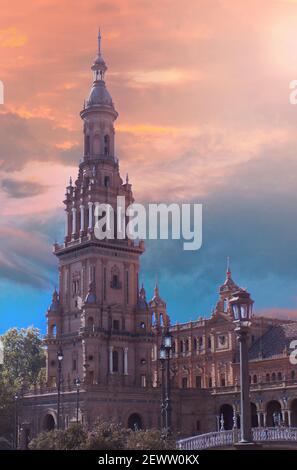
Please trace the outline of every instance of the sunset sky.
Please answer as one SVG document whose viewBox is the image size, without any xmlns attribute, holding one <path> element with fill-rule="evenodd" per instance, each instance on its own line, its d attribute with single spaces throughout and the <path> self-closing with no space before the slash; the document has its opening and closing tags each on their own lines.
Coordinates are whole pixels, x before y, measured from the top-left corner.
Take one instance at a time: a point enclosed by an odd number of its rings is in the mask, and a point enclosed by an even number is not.
<svg viewBox="0 0 297 470">
<path fill-rule="evenodd" d="M 15 1 L 0 0 L 0 79 L 4 83 L 5 103 L 0 106 L 0 332 L 11 326 L 36 325 L 44 330 L 46 309 L 57 281 L 57 264 L 52 252 L 52 243 L 63 239 L 64 229 L 63 196 L 70 176 L 76 178 L 78 161 L 82 154 L 82 123 L 79 113 L 90 89 L 92 77 L 90 67 L 96 53 L 98 27 L 101 26 L 103 54 L 108 66 L 106 82 L 119 115 L 116 125 L 116 143 L 122 177 L 128 172 L 137 202 L 195 202 L 203 204 L 203 248 L 197 252 L 185 252 L 178 241 L 148 241 L 142 261 L 142 279 L 150 299 L 156 275 L 159 281 L 161 295 L 167 302 L 172 321 L 183 321 L 209 315 L 216 302 L 218 286 L 224 281 L 227 255 L 231 257 L 233 279 L 251 292 L 257 313 L 297 317 L 297 107 L 289 103 L 289 83 L 297 77 L 297 0 L 103 0 L 39 0 Z"/>
</svg>

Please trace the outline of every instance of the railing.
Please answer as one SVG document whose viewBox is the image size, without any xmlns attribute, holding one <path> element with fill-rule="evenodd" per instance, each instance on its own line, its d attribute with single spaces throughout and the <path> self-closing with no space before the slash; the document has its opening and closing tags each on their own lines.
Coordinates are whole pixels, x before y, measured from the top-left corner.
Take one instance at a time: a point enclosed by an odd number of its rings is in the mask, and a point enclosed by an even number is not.
<svg viewBox="0 0 297 470">
<path fill-rule="evenodd" d="M 239 440 L 240 432 L 237 428 L 233 430 L 214 432 L 195 436 L 177 441 L 177 448 L 184 450 L 198 450 L 235 445 Z M 264 428 L 253 428 L 252 432 L 253 442 L 259 442 L 283 441 L 290 442 L 297 442 L 297 428 L 279 427 Z"/>
</svg>

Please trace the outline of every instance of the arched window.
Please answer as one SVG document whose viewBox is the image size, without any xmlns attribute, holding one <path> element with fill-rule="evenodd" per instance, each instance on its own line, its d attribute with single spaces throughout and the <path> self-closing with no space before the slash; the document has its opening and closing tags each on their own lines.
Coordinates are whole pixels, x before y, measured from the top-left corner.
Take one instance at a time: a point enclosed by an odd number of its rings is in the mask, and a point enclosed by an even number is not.
<svg viewBox="0 0 297 470">
<path fill-rule="evenodd" d="M 282 380 L 282 373 L 280 372 L 278 372 L 277 376 L 277 380 L 280 381 Z"/>
<path fill-rule="evenodd" d="M 274 381 L 276 380 L 276 374 L 273 372 L 271 375 L 271 380 Z"/>
<path fill-rule="evenodd" d="M 54 324 L 52 324 L 50 328 L 50 334 L 52 337 L 56 337 L 57 332 L 56 325 Z"/>
<path fill-rule="evenodd" d="M 187 338 L 185 341 L 185 351 L 188 352 L 189 350 L 189 341 Z"/>
<path fill-rule="evenodd" d="M 94 326 L 94 320 L 92 316 L 90 316 L 89 318 L 88 316 L 87 325 L 90 329 L 91 328 Z"/>
<path fill-rule="evenodd" d="M 253 383 L 256 384 L 257 382 L 257 375 L 253 375 Z"/>
<path fill-rule="evenodd" d="M 113 372 L 118 372 L 119 370 L 119 355 L 118 351 L 114 350 L 112 353 L 113 368 Z"/>
<path fill-rule="evenodd" d="M 268 372 L 266 375 L 266 382 L 270 382 L 270 375 Z"/>
<path fill-rule="evenodd" d="M 110 154 L 110 139 L 109 135 L 105 135 L 104 138 L 104 155 L 107 156 Z"/>
<path fill-rule="evenodd" d="M 180 352 L 183 353 L 184 351 L 184 344 L 182 340 L 180 342 Z"/>
<path fill-rule="evenodd" d="M 193 346 L 194 350 L 197 350 L 197 338 L 194 338 L 193 342 Z"/>
<path fill-rule="evenodd" d="M 90 137 L 91 136 L 87 135 L 85 137 L 85 155 L 88 156 L 90 155 Z"/>
<path fill-rule="evenodd" d="M 291 370 L 291 380 L 294 380 L 295 378 L 295 371 L 293 370 Z"/>
<path fill-rule="evenodd" d="M 207 339 L 208 343 L 208 347 L 210 350 L 212 346 L 211 341 L 211 337 L 208 337 L 208 341 Z"/>
<path fill-rule="evenodd" d="M 225 297 L 223 304 L 223 310 L 226 314 L 228 306 L 228 301 Z"/>
<path fill-rule="evenodd" d="M 200 349 L 201 349 L 203 345 L 203 338 L 201 337 L 199 337 L 199 342 L 198 340 L 199 348 Z"/>
<path fill-rule="evenodd" d="M 99 135 L 95 135 L 93 141 L 93 154 L 96 155 L 100 155 L 100 137 Z"/>
</svg>

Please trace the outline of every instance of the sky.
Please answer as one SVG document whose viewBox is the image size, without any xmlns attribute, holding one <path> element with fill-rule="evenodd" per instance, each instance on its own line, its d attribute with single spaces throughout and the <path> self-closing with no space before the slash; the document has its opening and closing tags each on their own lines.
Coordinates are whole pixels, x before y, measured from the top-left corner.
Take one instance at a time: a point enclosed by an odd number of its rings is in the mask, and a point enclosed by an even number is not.
<svg viewBox="0 0 297 470">
<path fill-rule="evenodd" d="M 149 241 L 142 259 L 141 279 L 150 299 L 156 277 L 173 323 L 210 315 L 217 299 L 218 287 L 225 279 L 226 259 L 230 255 L 233 279 L 240 285 L 247 288 L 255 301 L 255 313 L 297 319 L 297 157 L 297 107 L 289 102 L 289 83 L 297 77 L 297 1 L 289 0 L 161 0 L 153 2 L 148 0 L 43 0 L 11 1 L 0 0 L 0 79 L 4 85 L 4 102 L 0 110 L 0 333 L 10 327 L 34 325 L 45 331 L 45 312 L 57 281 L 57 264 L 52 252 L 52 244 L 63 239 L 64 226 L 63 199 L 69 176 L 76 177 L 78 162 L 82 155 L 82 123 L 79 113 L 91 87 L 91 65 L 96 53 L 98 27 L 101 26 L 103 55 L 108 66 L 106 82 L 119 115 L 116 124 L 116 146 L 122 177 L 128 172 L 137 202 L 194 202 L 203 204 L 203 246 L 198 252 L 185 252 L 178 241 Z"/>
</svg>

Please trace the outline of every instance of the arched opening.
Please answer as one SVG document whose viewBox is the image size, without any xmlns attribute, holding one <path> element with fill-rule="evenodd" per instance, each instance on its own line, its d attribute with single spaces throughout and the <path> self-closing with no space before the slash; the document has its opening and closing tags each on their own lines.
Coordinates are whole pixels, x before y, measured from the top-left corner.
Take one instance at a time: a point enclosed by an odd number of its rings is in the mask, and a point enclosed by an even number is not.
<svg viewBox="0 0 297 470">
<path fill-rule="evenodd" d="M 50 336 L 55 337 L 56 337 L 57 332 L 56 329 L 56 324 L 52 324 L 50 328 Z"/>
<path fill-rule="evenodd" d="M 109 135 L 105 135 L 104 138 L 104 155 L 107 156 L 110 154 L 110 139 Z"/>
<path fill-rule="evenodd" d="M 273 401 L 268 402 L 266 410 L 267 412 L 267 426 L 270 427 L 276 426 L 280 424 L 281 418 L 281 406 L 279 402 L 275 400 L 271 400 Z"/>
<path fill-rule="evenodd" d="M 47 414 L 44 419 L 44 430 L 47 431 L 51 431 L 55 429 L 55 421 L 53 416 L 51 415 L 53 414 Z"/>
<path fill-rule="evenodd" d="M 257 376 L 255 373 L 253 376 L 253 382 L 255 385 L 258 381 Z"/>
<path fill-rule="evenodd" d="M 297 399 L 295 399 L 292 401 L 291 408 L 291 424 L 293 427 L 297 427 Z"/>
<path fill-rule="evenodd" d="M 88 316 L 87 324 L 89 328 L 92 328 L 94 325 L 94 319 L 91 315 L 89 318 Z"/>
<path fill-rule="evenodd" d="M 119 370 L 119 355 L 118 351 L 114 350 L 112 353 L 113 370 L 113 372 L 118 372 Z"/>
<path fill-rule="evenodd" d="M 100 155 L 100 137 L 99 135 L 95 135 L 93 141 L 93 154 L 96 155 Z"/>
<path fill-rule="evenodd" d="M 233 414 L 234 414 L 232 405 L 226 404 L 225 404 L 220 407 L 219 416 L 220 414 L 220 427 L 221 425 L 221 419 L 223 416 L 223 422 L 224 430 L 231 430 L 233 427 Z"/>
<path fill-rule="evenodd" d="M 142 429 L 142 420 L 141 416 L 137 413 L 134 413 L 130 415 L 128 419 L 128 428 L 133 429 L 131 430 L 136 431 Z"/>
<path fill-rule="evenodd" d="M 257 408 L 255 403 L 251 403 L 251 426 L 254 427 L 258 427 L 258 421 Z"/>
</svg>

